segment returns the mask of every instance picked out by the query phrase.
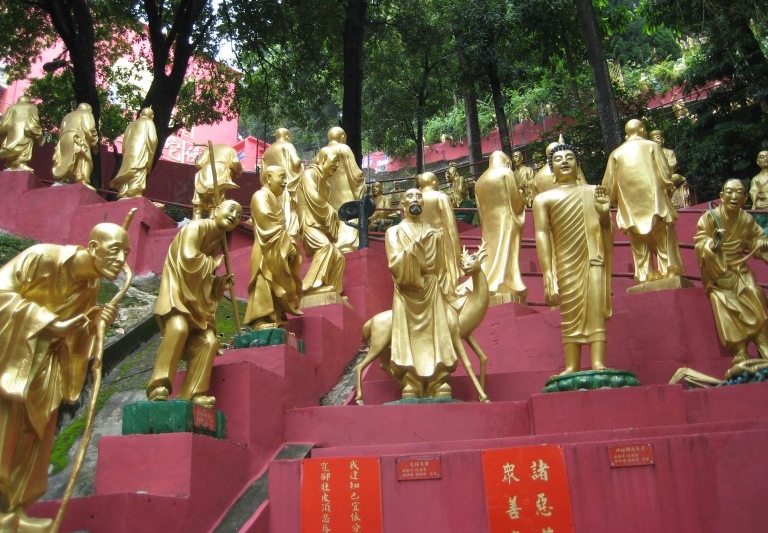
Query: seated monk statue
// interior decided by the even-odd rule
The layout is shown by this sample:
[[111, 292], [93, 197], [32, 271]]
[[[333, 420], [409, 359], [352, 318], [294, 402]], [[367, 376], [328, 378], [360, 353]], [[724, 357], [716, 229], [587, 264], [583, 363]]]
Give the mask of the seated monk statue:
[[[720, 193], [721, 203], [703, 214], [698, 221], [694, 242], [696, 255], [701, 271], [702, 279], [711, 303], [719, 338], [723, 346], [733, 354], [733, 364], [748, 360], [747, 344], [754, 341], [761, 358], [768, 358], [768, 326], [765, 309], [767, 303], [764, 291], [759, 285], [747, 262], [748, 257], [754, 255], [768, 263], [768, 240], [764, 231], [747, 212], [742, 209], [747, 197], [746, 188], [740, 180], [732, 179], [725, 182]], [[749, 256], [743, 254], [749, 250]]]
[[0, 160], [4, 161], [8, 170], [15, 170], [34, 171], [26, 164], [31, 160], [33, 145], [36, 140], [42, 142], [42, 131], [37, 108], [27, 96], [21, 95], [15, 104], [10, 106], [0, 120]]
[[251, 278], [248, 288], [249, 297], [244, 321], [256, 329], [273, 328], [281, 326], [287, 322], [286, 314], [299, 315], [303, 314], [299, 307], [301, 296], [301, 281], [300, 274], [302, 257], [293, 238], [289, 233], [281, 200], [286, 184], [286, 172], [281, 166], [268, 166], [261, 174], [262, 188], [254, 193], [251, 202], [251, 209], [255, 240], [251, 255]]

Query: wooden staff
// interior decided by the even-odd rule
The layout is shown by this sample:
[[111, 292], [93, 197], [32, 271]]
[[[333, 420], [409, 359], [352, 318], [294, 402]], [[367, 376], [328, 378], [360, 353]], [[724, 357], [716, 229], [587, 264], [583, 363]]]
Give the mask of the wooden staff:
[[[219, 188], [215, 164], [213, 146], [212, 142], [209, 139], [208, 144], [209, 156], [211, 168], [215, 202], [220, 208], [222, 201], [222, 197]], [[241, 335], [241, 326], [237, 304], [233, 285], [229, 289], [235, 322], [237, 335]], [[232, 276], [232, 270], [226, 234], [222, 242], [222, 248], [226, 272], [228, 276]]]
[[[50, 533], [58, 533], [74, 489], [74, 484], [82, 467], [90, 440], [97, 401], [102, 379], [102, 364], [104, 339], [108, 325], [104, 320], [99, 320], [96, 336], [95, 352], [95, 358], [91, 368], [91, 372], [93, 380], [93, 388], [89, 403], [83, 435], [79, 449], [73, 464], [73, 468], [64, 493], [61, 504], [51, 528]], [[122, 269], [125, 276], [123, 287], [110, 300], [109, 305], [116, 307], [121, 301], [129, 288], [134, 275], [126, 261]], [[123, 228], [127, 230], [138, 208], [134, 208], [129, 211], [123, 224]]]

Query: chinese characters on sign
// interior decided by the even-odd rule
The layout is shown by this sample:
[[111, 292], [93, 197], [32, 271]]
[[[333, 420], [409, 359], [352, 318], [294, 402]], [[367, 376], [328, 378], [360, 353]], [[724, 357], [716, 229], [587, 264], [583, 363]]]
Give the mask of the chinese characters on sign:
[[534, 446], [483, 451], [482, 460], [490, 533], [530, 532], [535, 533], [574, 533], [567, 473], [561, 448], [557, 446]]
[[301, 533], [382, 533], [382, 518], [379, 462], [377, 458], [357, 457], [355, 458], [338, 458], [306, 459], [302, 461], [301, 502]]
[[653, 449], [651, 443], [642, 443], [638, 444], [632, 444], [609, 447], [610, 467], [642, 466], [654, 465]]
[[396, 460], [397, 474], [398, 481], [422, 480], [429, 479], [440, 479], [442, 475], [441, 459], [438, 457], [412, 457], [410, 458], [399, 458]]

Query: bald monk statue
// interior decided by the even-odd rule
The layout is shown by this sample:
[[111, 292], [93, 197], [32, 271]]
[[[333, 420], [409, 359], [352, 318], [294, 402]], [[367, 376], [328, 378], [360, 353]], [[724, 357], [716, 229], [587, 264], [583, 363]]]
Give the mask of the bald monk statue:
[[[330, 190], [329, 203], [334, 210], [338, 211], [343, 203], [360, 200], [365, 189], [363, 174], [356, 160], [352, 151], [346, 143], [346, 134], [340, 126], [329, 129], [327, 136], [328, 142], [327, 148], [332, 149], [336, 152], [338, 164], [336, 171], [328, 180]], [[358, 246], [358, 230], [346, 225], [340, 225], [336, 246], [344, 253], [356, 251]]]

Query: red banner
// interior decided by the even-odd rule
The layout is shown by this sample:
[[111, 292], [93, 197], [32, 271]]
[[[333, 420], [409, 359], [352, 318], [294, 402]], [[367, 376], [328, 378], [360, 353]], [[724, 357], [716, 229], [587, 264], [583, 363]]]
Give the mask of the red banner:
[[574, 533], [568, 478], [562, 450], [559, 446], [533, 446], [482, 451], [482, 458], [485, 490], [490, 533]]
[[345, 458], [302, 459], [301, 500], [301, 533], [382, 533], [381, 489], [380, 484], [380, 468], [378, 458], [364, 457], [349, 457]]

